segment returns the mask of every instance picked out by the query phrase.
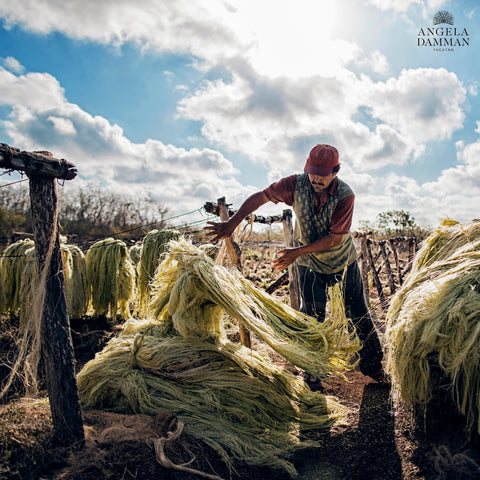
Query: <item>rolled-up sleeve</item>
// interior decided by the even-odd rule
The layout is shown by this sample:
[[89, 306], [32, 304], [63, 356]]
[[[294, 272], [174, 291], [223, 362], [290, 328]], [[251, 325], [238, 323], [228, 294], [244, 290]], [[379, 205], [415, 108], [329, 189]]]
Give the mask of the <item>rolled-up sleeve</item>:
[[350, 195], [345, 198], [338, 203], [337, 207], [334, 211], [332, 217], [330, 229], [330, 233], [337, 234], [345, 234], [349, 233], [352, 224], [354, 205], [355, 195]]
[[293, 204], [296, 181], [296, 175], [290, 175], [292, 176], [285, 177], [278, 181], [272, 184], [263, 191], [268, 199], [270, 201], [276, 204], [282, 202], [290, 206], [294, 205]]

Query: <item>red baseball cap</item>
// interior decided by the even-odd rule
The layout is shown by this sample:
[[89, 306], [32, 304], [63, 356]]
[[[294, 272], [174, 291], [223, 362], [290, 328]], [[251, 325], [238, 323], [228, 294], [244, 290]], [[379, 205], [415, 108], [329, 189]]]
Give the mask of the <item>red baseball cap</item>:
[[336, 148], [327, 144], [317, 144], [310, 152], [304, 168], [304, 172], [322, 176], [327, 176], [331, 173], [333, 168], [339, 165], [339, 154]]

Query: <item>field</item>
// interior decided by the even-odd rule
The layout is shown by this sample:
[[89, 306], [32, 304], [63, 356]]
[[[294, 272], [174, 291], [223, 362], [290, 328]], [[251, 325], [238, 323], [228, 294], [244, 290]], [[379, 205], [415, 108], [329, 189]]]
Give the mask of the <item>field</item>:
[[[351, 480], [436, 480], [480, 478], [480, 455], [478, 438], [467, 439], [463, 431], [463, 419], [453, 413], [452, 407], [441, 390], [426, 411], [411, 411], [394, 401], [388, 386], [377, 383], [357, 371], [347, 373], [348, 382], [332, 377], [323, 382], [324, 394], [336, 396], [350, 411], [347, 423], [324, 432], [309, 433], [321, 446], [298, 452], [292, 459], [300, 479]], [[200, 472], [226, 479], [288, 479], [288, 475], [271, 470], [238, 465], [235, 472], [229, 472], [216, 453], [185, 433], [165, 447], [166, 457], [176, 464], [186, 464], [185, 469], [196, 469], [197, 473], [166, 468], [158, 463], [149, 440], [160, 432], [166, 433], [175, 426], [175, 417], [169, 413], [155, 418], [125, 415], [87, 410], [83, 412], [87, 443], [86, 449], [71, 453], [52, 441], [52, 427], [48, 403], [24, 397], [22, 390], [5, 405], [0, 407], [0, 479], [76, 479], [188, 479], [201, 478]], [[122, 327], [105, 318], [86, 317], [81, 319], [71, 318], [71, 328], [78, 370], [102, 348]], [[280, 244], [255, 244], [244, 249], [244, 275], [264, 290], [280, 276], [273, 271], [271, 261]], [[0, 335], [0, 380], [9, 373], [5, 364], [11, 361], [15, 348], [16, 333], [10, 317], [2, 319]], [[385, 309], [380, 306], [374, 288], [370, 288], [370, 305], [380, 336], [385, 330]], [[252, 336], [253, 349], [268, 349], [273, 361], [296, 373], [295, 368]], [[281, 301], [288, 302], [288, 284], [278, 288], [273, 294]], [[232, 324], [229, 334], [231, 339], [238, 339], [238, 330]]]

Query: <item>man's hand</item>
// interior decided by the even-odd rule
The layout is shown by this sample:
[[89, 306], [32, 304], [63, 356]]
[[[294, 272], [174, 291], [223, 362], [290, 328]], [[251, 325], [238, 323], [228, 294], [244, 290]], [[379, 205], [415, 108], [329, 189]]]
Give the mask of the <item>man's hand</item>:
[[205, 232], [206, 231], [210, 241], [215, 242], [232, 235], [236, 227], [230, 221], [222, 222], [215, 222], [207, 221], [208, 226], [204, 227]]
[[274, 270], [281, 270], [286, 268], [294, 262], [300, 255], [300, 248], [287, 248], [278, 252], [277, 253], [277, 257], [273, 260]]

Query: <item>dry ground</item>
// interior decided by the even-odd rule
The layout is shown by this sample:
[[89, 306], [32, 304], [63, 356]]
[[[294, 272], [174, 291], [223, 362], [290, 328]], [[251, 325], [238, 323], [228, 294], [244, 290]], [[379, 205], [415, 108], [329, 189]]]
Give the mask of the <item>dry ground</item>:
[[[414, 413], [395, 403], [388, 386], [378, 384], [356, 370], [347, 374], [349, 382], [331, 377], [324, 382], [324, 393], [336, 396], [350, 411], [347, 424], [314, 435], [321, 447], [300, 452], [292, 459], [299, 472], [298, 480], [445, 480], [480, 479], [480, 443], [477, 437], [468, 440], [463, 432], [463, 419], [457, 416], [448, 401], [439, 394], [427, 411]], [[65, 451], [53, 438], [49, 408], [45, 402], [26, 399], [19, 396], [0, 408], [0, 478], [7, 480], [69, 479], [73, 480], [181, 479], [203, 478], [197, 474], [162, 467], [156, 460], [151, 439], [163, 434], [175, 426], [175, 418], [170, 415], [151, 417], [118, 415], [94, 411], [83, 411], [87, 442], [86, 448], [76, 452]], [[214, 452], [186, 434], [182, 434], [179, 439], [166, 446], [165, 455], [176, 464], [182, 464], [194, 459], [187, 467], [223, 478], [242, 479], [287, 479], [286, 474], [238, 465], [236, 472], [230, 472]], [[106, 319], [71, 320], [76, 359], [79, 368], [95, 354], [116, 331]], [[273, 251], [253, 251], [245, 258], [245, 274], [259, 286], [266, 287], [279, 276], [272, 271], [270, 263]], [[4, 322], [0, 335], [0, 354], [3, 360], [9, 359], [14, 348], [14, 335]], [[382, 333], [384, 326], [384, 312], [373, 299], [372, 308], [378, 329]], [[281, 288], [274, 294], [280, 299], [286, 301], [289, 289]], [[0, 380], [9, 371], [4, 367], [0, 367]], [[277, 356], [273, 360], [293, 369]], [[254, 337], [255, 348], [262, 347]]]

